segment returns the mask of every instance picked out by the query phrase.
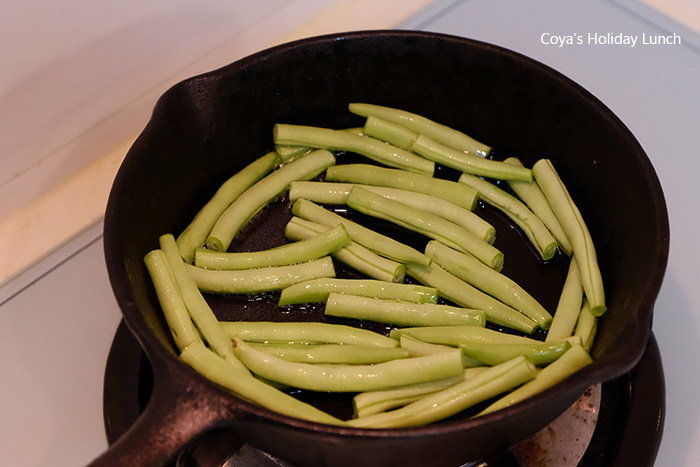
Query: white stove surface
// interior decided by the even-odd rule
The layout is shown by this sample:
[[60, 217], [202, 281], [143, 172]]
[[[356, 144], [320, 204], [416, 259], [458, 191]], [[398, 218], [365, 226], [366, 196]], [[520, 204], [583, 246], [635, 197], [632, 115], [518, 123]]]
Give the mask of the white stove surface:
[[[588, 1], [568, 2], [500, 0], [465, 0], [461, 1], [437, 1], [399, 26], [461, 35], [501, 45], [540, 60], [580, 83], [610, 107], [635, 134], [656, 168], [666, 194], [671, 223], [671, 254], [665, 282], [657, 303], [653, 329], [662, 354], [666, 380], [667, 404], [664, 435], [657, 460], [659, 466], [695, 466], [700, 458], [700, 401], [696, 396], [700, 380], [693, 346], [700, 340], [700, 289], [696, 285], [696, 268], [700, 255], [696, 234], [700, 225], [697, 203], [700, 198], [697, 176], [700, 172], [700, 41], [693, 31], [633, 1]], [[109, 285], [102, 252], [101, 223], [96, 223], [22, 274], [0, 286], [0, 457], [2, 465], [43, 466], [73, 466], [87, 463], [107, 447], [102, 415], [102, 386], [107, 354], [121, 316]], [[681, 44], [635, 46], [582, 44], [559, 47], [544, 42], [543, 35], [597, 34], [680, 35]]]

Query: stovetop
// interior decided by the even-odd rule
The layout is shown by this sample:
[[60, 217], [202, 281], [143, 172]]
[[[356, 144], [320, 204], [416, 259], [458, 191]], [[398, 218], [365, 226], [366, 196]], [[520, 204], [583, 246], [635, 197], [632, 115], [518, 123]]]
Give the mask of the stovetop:
[[[697, 212], [700, 134], [697, 130], [700, 119], [700, 42], [694, 33], [643, 8], [635, 8], [635, 0], [568, 2], [497, 0], [438, 0], [399, 27], [456, 34], [505, 46], [544, 62], [580, 83], [610, 107], [633, 132], [650, 157], [664, 187], [671, 220], [671, 254], [665, 282], [655, 308], [653, 329], [660, 352], [667, 396], [662, 443], [658, 451], [656, 465], [692, 466], [700, 456], [700, 403], [693, 389], [700, 386], [700, 373], [688, 370], [697, 367], [690, 345], [700, 340], [700, 289], [694, 284], [700, 251], [696, 238], [700, 222]], [[101, 228], [99, 221], [8, 283], [0, 284], [0, 394], [0, 417], [0, 457], [5, 465], [78, 465], [86, 463], [109, 446], [102, 409], [105, 369], [121, 315], [111, 292], [102, 253]], [[661, 46], [575, 45], [561, 47], [543, 43], [543, 34], [631, 34], [662, 35], [676, 32], [682, 37], [682, 44]], [[629, 424], [649, 427], [650, 420], [631, 418], [631, 413], [619, 418]], [[641, 441], [633, 444], [628, 456], [653, 445]]]

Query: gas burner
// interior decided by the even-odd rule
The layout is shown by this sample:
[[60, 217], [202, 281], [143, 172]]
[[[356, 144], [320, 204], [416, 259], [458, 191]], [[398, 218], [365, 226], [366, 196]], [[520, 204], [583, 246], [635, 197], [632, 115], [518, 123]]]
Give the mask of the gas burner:
[[[480, 462], [469, 462], [460, 467], [618, 467], [633, 465], [641, 467], [653, 465], [662, 436], [665, 404], [665, 386], [661, 360], [656, 340], [652, 334], [644, 356], [632, 371], [612, 381], [590, 387], [567, 411], [538, 433], [514, 446]], [[149, 362], [136, 340], [122, 321], [117, 330], [106, 366], [103, 408], [108, 442], [112, 444], [137, 420], [148, 402], [152, 386], [152, 375]], [[232, 431], [220, 428], [205, 435], [180, 455], [172, 467], [298, 467], [273, 457], [251, 446], [241, 443]]]

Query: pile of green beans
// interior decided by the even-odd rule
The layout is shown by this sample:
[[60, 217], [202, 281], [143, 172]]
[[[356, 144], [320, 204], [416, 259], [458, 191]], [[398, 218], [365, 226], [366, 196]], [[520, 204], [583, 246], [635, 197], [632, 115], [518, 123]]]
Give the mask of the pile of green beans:
[[[517, 158], [495, 161], [490, 147], [457, 130], [408, 111], [371, 104], [351, 103], [348, 111], [366, 119], [363, 128], [335, 129], [278, 123], [271, 132], [275, 150], [260, 157], [225, 182], [179, 236], [164, 232], [157, 247], [143, 258], [180, 358], [201, 374], [246, 400], [285, 414], [322, 423], [365, 428], [397, 428], [432, 423], [464, 411], [475, 417], [513, 404], [559, 382], [589, 363], [598, 318], [607, 310], [593, 242], [582, 217], [550, 160], [542, 159], [528, 169]], [[473, 211], [480, 201], [504, 212], [545, 263], [559, 253], [571, 261], [556, 309], [550, 313], [521, 286], [500, 272], [507, 258], [494, 246], [497, 230]], [[327, 322], [229, 322], [218, 320], [205, 298], [210, 294], [277, 294], [279, 308], [293, 314], [297, 305], [321, 303]], [[229, 252], [244, 227], [267, 205], [277, 200], [288, 203], [291, 217], [284, 230], [287, 243], [263, 251]], [[351, 394], [355, 414], [348, 420], [340, 419], [290, 395], [298, 389]], [[422, 251], [352, 220], [344, 212], [355, 212], [385, 221], [424, 237], [428, 243]], [[388, 335], [340, 323], [377, 322], [386, 326]], [[438, 164], [462, 173], [457, 181], [434, 176]], [[364, 278], [335, 277], [337, 262], [345, 264]], [[345, 152], [367, 157], [369, 163], [341, 163]], [[532, 337], [540, 329], [544, 338]]]

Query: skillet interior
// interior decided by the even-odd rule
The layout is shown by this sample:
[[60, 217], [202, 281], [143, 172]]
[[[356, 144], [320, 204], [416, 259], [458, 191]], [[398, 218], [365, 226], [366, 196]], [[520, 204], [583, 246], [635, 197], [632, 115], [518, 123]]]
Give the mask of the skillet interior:
[[[272, 126], [279, 121], [341, 128], [361, 123], [346, 110], [348, 102], [369, 102], [409, 109], [466, 132], [494, 146], [497, 157], [518, 156], [528, 166], [542, 156], [552, 159], [586, 219], [596, 245], [610, 309], [600, 321], [592, 365], [564, 383], [517, 406], [476, 420], [454, 420], [428, 427], [403, 430], [348, 430], [282, 417], [223, 394], [223, 400], [235, 407], [241, 435], [250, 443], [303, 465], [341, 465], [343, 459], [359, 463], [424, 465], [438, 453], [447, 466], [468, 455], [479, 456], [514, 443], [541, 428], [573, 402], [589, 384], [609, 380], [630, 370], [642, 355], [648, 338], [653, 306], [664, 272], [668, 249], [668, 222], [663, 196], [652, 167], [639, 144], [619, 120], [593, 96], [553, 70], [514, 53], [493, 46], [454, 37], [414, 32], [378, 31], [320, 37], [278, 47], [176, 85], [159, 100], [149, 124], [129, 152], [114, 183], [105, 219], [105, 249], [110, 277], [126, 321], [156, 367], [178, 367], [168, 335], [163, 328], [158, 305], [142, 260], [163, 232], [179, 233], [226, 178], [272, 148]], [[516, 230], [499, 228], [500, 216], [487, 210], [483, 213], [497, 225], [497, 246], [506, 253], [506, 272], [519, 281], [551, 310], [562, 284], [565, 262], [541, 265]], [[279, 315], [274, 296], [253, 300], [230, 297], [209, 297], [217, 314], [225, 319], [319, 319], [320, 309]], [[263, 248], [283, 241], [281, 226], [289, 215], [284, 199], [267, 209], [264, 221], [254, 223], [246, 234], [250, 243], [238, 242], [234, 248]], [[179, 369], [188, 383], [203, 391], [218, 390], [185, 368]], [[316, 401], [339, 409], [333, 398], [319, 396]], [[385, 454], [400, 445], [401, 453]]]

